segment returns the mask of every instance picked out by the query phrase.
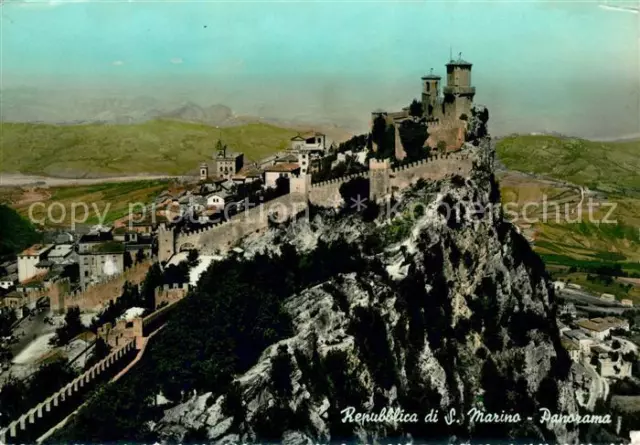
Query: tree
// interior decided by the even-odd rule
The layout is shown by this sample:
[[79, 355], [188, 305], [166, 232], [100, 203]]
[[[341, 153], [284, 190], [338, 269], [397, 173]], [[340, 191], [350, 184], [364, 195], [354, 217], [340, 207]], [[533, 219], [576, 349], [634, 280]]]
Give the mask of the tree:
[[437, 146], [438, 152], [441, 154], [445, 154], [447, 149], [447, 145], [445, 141], [440, 140], [439, 142], [438, 140]]
[[45, 395], [54, 393], [74, 378], [77, 374], [69, 364], [66, 359], [60, 359], [43, 365], [34, 373], [30, 379], [27, 393], [26, 394], [27, 402], [32, 405], [40, 402]]
[[28, 408], [25, 398], [27, 388], [24, 381], [18, 380], [15, 377], [11, 377], [0, 389], [0, 426], [6, 426], [13, 420], [25, 412]]
[[221, 408], [224, 415], [232, 417], [235, 424], [242, 422], [245, 418], [246, 414], [246, 410], [243, 404], [241, 386], [236, 382], [232, 382], [227, 389]]
[[290, 183], [289, 178], [283, 176], [276, 178], [276, 190], [277, 196], [282, 196], [288, 194], [290, 191]]
[[408, 160], [413, 161], [426, 158], [429, 154], [429, 150], [424, 148], [424, 144], [428, 136], [426, 123], [410, 120], [405, 120], [400, 124], [399, 131], [401, 140]]
[[154, 263], [148, 271], [144, 281], [143, 281], [141, 294], [143, 307], [151, 310], [155, 309], [155, 289], [163, 284], [163, 273], [158, 263]]
[[13, 324], [17, 321], [17, 317], [14, 309], [10, 308], [3, 308], [0, 314], [0, 337], [6, 337], [10, 336], [12, 332], [11, 328]]
[[84, 367], [85, 371], [89, 369], [94, 365], [99, 362], [103, 359], [107, 357], [111, 351], [110, 346], [101, 338], [97, 338], [95, 342], [92, 354], [86, 362]]
[[277, 396], [282, 399], [287, 399], [290, 397], [292, 390], [291, 376], [293, 371], [293, 365], [291, 357], [289, 353], [287, 345], [279, 345], [276, 356], [272, 359], [271, 376], [271, 384], [274, 391]]
[[357, 211], [363, 210], [358, 202], [368, 206], [369, 191], [370, 187], [369, 180], [361, 177], [357, 177], [342, 184], [339, 189], [340, 194], [345, 204], [345, 209], [353, 209]]
[[374, 156], [378, 159], [384, 159], [394, 156], [395, 150], [395, 130], [393, 125], [388, 125], [384, 117], [379, 116], [374, 119], [371, 136], [371, 141], [377, 145], [377, 149]]
[[197, 266], [199, 254], [197, 250], [190, 250], [187, 255], [187, 263], [188, 263], [190, 267], [194, 267], [196, 264]]
[[144, 252], [142, 248], [136, 252], [136, 255], [135, 260], [136, 264], [142, 263], [145, 259], [146, 257]]
[[65, 315], [65, 320], [63, 325], [56, 329], [56, 335], [50, 340], [54, 345], [59, 346], [66, 345], [74, 338], [85, 330], [85, 328], [82, 324], [80, 316], [80, 309], [76, 306], [69, 308], [69, 309]]
[[133, 260], [130, 252], [128, 251], [126, 251], [124, 255], [123, 261], [123, 265], [125, 270], [130, 268], [133, 264]]
[[423, 113], [424, 112], [422, 103], [415, 99], [414, 99], [410, 105], [409, 109], [409, 113], [412, 117], [417, 118], [418, 118], [422, 117]]

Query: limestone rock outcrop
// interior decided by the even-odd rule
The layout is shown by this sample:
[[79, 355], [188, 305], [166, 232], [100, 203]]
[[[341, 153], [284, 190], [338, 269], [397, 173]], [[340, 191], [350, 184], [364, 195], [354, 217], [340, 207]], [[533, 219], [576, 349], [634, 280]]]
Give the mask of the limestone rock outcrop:
[[[185, 403], [169, 408], [154, 429], [168, 440], [181, 440], [188, 431], [198, 430], [214, 442], [269, 439], [295, 444], [354, 438], [366, 443], [387, 438], [412, 439], [526, 438], [565, 443], [577, 442], [577, 431], [570, 426], [540, 423], [540, 408], [567, 414], [576, 413], [570, 361], [560, 344], [555, 318], [554, 294], [541, 261], [521, 235], [502, 216], [488, 139], [480, 139], [472, 175], [431, 182], [424, 181], [393, 196], [394, 216], [367, 221], [359, 214], [313, 209], [311, 215], [280, 227], [273, 227], [262, 236], [246, 242], [242, 247], [247, 257], [260, 252], [275, 255], [288, 243], [305, 252], [316, 248], [318, 241], [344, 240], [359, 245], [366, 267], [362, 273], [341, 275], [289, 297], [285, 307], [293, 319], [294, 335], [266, 349], [257, 363], [247, 372], [234, 378], [241, 407], [231, 413], [226, 402], [230, 394], [198, 394]], [[359, 413], [378, 413], [387, 408], [417, 414], [418, 423], [395, 418], [383, 422], [343, 423], [349, 406]], [[518, 421], [485, 423], [474, 412], [521, 416]], [[476, 107], [469, 123], [469, 131], [480, 131], [473, 122], [486, 120], [485, 113]], [[443, 417], [453, 408], [459, 422], [448, 426]], [[438, 413], [438, 422], [426, 423], [422, 419], [432, 410]]]

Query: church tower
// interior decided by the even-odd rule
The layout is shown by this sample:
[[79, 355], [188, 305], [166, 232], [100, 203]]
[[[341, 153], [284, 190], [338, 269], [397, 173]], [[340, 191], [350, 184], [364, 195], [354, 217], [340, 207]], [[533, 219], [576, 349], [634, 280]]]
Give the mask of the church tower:
[[208, 168], [208, 164], [203, 162], [200, 166], [200, 180], [203, 181], [207, 180], [209, 176]]

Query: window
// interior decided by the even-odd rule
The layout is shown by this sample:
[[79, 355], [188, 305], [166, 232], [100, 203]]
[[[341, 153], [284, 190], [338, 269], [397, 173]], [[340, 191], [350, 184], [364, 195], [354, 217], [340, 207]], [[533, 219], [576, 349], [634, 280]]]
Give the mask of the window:
[[426, 91], [429, 92], [430, 90], [430, 84], [428, 81], [426, 84]]

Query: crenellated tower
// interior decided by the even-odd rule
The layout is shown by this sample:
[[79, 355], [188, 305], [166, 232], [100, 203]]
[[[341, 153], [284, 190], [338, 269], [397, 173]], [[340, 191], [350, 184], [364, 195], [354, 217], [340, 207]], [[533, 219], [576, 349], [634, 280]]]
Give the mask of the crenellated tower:
[[443, 90], [446, 107], [447, 106], [452, 108], [445, 113], [457, 119], [464, 115], [469, 118], [475, 94], [475, 88], [471, 84], [471, 72], [472, 64], [462, 59], [460, 52], [457, 60], [452, 60], [446, 64], [447, 72], [447, 85]]

